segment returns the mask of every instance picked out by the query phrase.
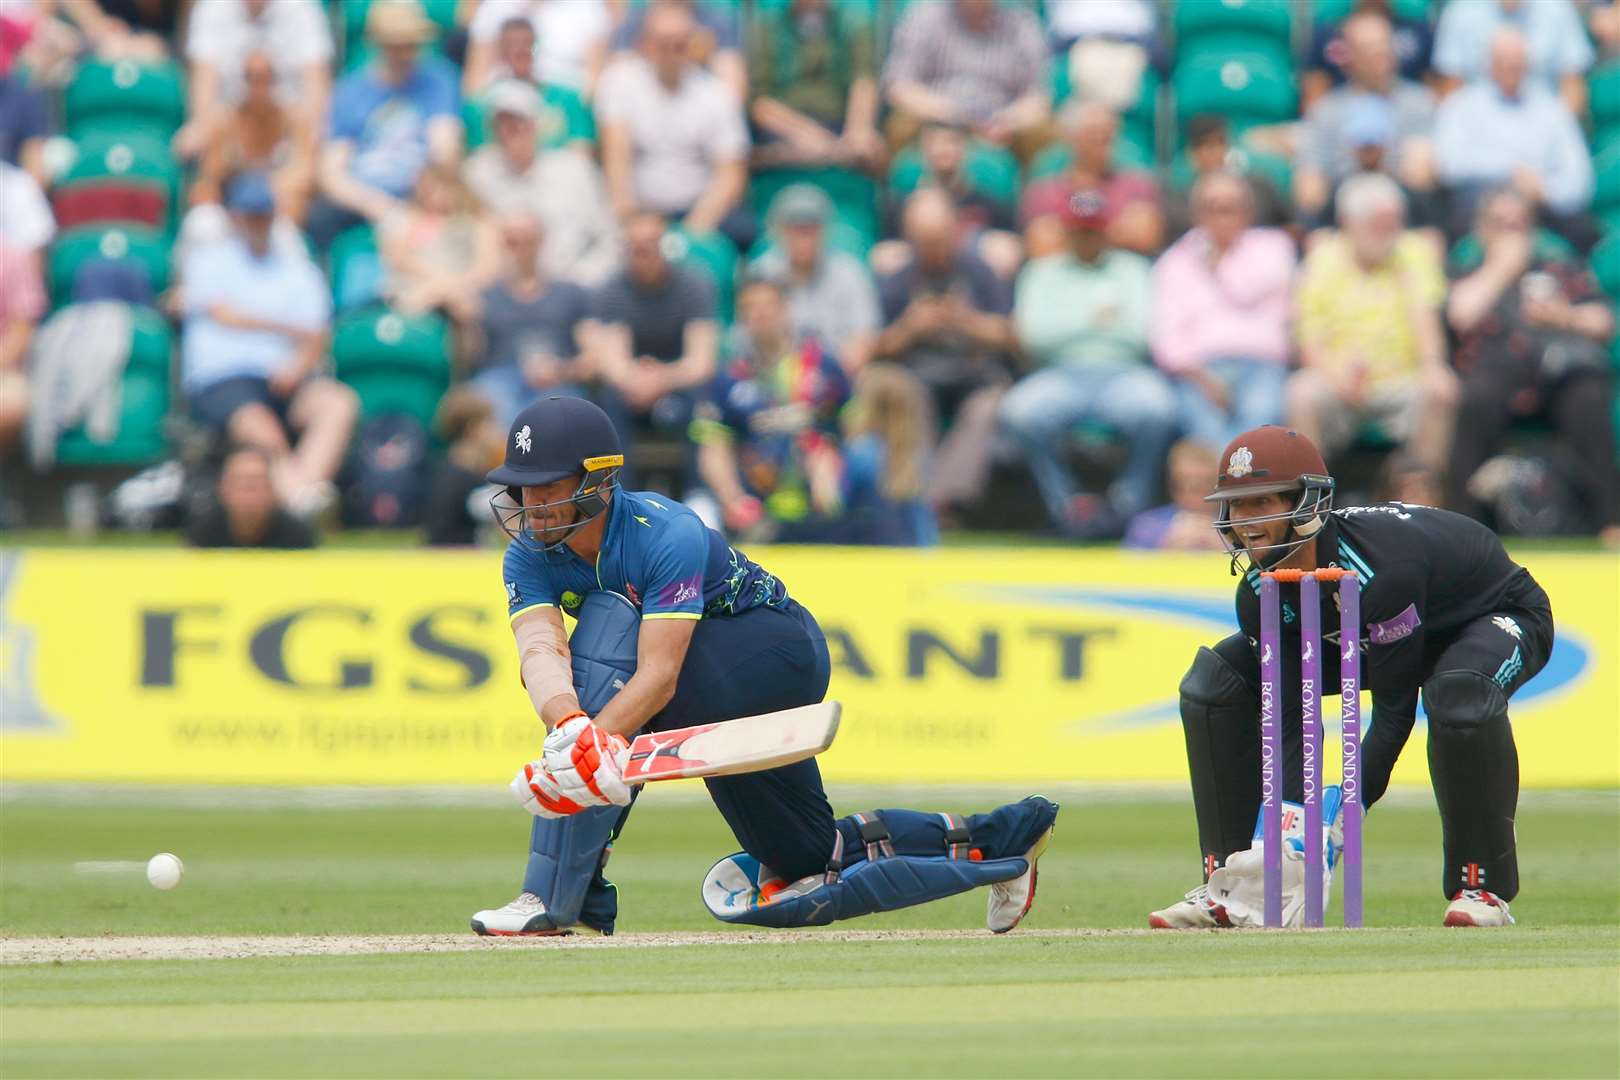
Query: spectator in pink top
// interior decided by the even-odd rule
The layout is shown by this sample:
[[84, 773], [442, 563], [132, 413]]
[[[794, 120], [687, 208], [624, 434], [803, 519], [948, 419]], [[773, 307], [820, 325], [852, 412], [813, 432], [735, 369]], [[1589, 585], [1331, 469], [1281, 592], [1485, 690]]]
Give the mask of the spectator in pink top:
[[46, 300], [37, 253], [20, 250], [0, 241], [0, 459], [4, 458], [20, 432], [26, 416], [29, 397], [29, 384], [26, 357], [35, 330], [46, 309]]
[[1158, 366], [1174, 380], [1184, 430], [1193, 437], [1219, 447], [1251, 427], [1280, 421], [1284, 413], [1284, 388], [1290, 355], [1289, 321], [1291, 288], [1296, 260], [1293, 242], [1280, 230], [1254, 227], [1251, 188], [1242, 177], [1224, 171], [1207, 174], [1194, 188], [1191, 199], [1194, 227], [1161, 256], [1153, 270], [1153, 293], [1158, 299], [1150, 344]]

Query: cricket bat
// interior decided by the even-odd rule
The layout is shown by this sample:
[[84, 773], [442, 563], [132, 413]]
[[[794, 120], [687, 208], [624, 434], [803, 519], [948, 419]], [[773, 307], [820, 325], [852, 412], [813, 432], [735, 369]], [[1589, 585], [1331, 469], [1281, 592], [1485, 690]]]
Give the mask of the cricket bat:
[[751, 773], [802, 761], [828, 749], [836, 737], [842, 706], [835, 700], [771, 713], [669, 731], [639, 735], [630, 745], [622, 772], [624, 783], [631, 785], [670, 779]]

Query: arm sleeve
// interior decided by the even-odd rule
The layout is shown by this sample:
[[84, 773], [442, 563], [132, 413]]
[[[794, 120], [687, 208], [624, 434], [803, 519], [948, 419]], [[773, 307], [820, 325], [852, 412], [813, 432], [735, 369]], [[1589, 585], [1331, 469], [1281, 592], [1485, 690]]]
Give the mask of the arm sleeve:
[[503, 577], [507, 594], [509, 619], [514, 619], [519, 615], [536, 608], [557, 606], [557, 596], [540, 556], [523, 548], [514, 541], [507, 548], [503, 562]]
[[707, 528], [694, 514], [678, 514], [663, 523], [646, 554], [642, 618], [672, 618], [701, 619], [704, 605], [704, 570], [708, 555], [709, 537]]
[[1592, 160], [1576, 120], [1556, 101], [1548, 110], [1551, 117], [1551, 160], [1545, 172], [1546, 202], [1555, 210], [1568, 214], [1584, 210], [1592, 198], [1593, 184]]
[[1551, 7], [1559, 24], [1558, 34], [1559, 42], [1555, 62], [1559, 76], [1581, 74], [1592, 66], [1595, 58], [1593, 46], [1581, 21], [1581, 16], [1572, 2]]
[[1363, 803], [1367, 806], [1374, 804], [1386, 791], [1395, 765], [1413, 729], [1418, 695], [1417, 688], [1400, 693], [1374, 693], [1370, 722], [1364, 723], [1363, 748]]
[[716, 299], [713, 285], [705, 274], [692, 270], [680, 271], [683, 279], [681, 296], [682, 306], [681, 314], [683, 323], [698, 320], [712, 320], [716, 318]]

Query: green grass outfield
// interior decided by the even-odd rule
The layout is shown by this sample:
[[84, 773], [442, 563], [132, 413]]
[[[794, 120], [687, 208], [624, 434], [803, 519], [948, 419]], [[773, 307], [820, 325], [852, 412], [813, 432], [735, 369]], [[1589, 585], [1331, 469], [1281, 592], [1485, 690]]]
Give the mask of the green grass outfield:
[[[108, 796], [77, 806], [63, 790], [9, 792], [0, 806], [0, 935], [8, 939], [140, 935], [438, 935], [471, 951], [37, 963], [0, 967], [0, 1076], [717, 1076], [1299, 1076], [1620, 1076], [1620, 794], [1529, 793], [1518, 815], [1524, 889], [1513, 910], [1521, 925], [1498, 932], [1440, 930], [1438, 824], [1427, 792], [1396, 795], [1368, 819], [1368, 931], [1147, 934], [1143, 916], [1194, 883], [1198, 864], [1185, 797], [1097, 790], [1058, 792], [1065, 806], [1026, 928], [1000, 939], [983, 932], [980, 894], [847, 924], [892, 936], [842, 936], [839, 928], [730, 940], [700, 906], [696, 888], [711, 860], [735, 847], [707, 802], [664, 787], [644, 798], [609, 867], [621, 890], [620, 935], [609, 942], [478, 942], [465, 935], [468, 914], [515, 894], [528, 823], [519, 810], [491, 805], [421, 805], [429, 796], [382, 795], [391, 805], [283, 805], [258, 793], [171, 796]], [[1023, 792], [856, 793], [840, 810], [897, 804], [973, 811]], [[170, 894], [149, 889], [139, 871], [108, 864], [175, 850], [187, 861], [187, 880]]]

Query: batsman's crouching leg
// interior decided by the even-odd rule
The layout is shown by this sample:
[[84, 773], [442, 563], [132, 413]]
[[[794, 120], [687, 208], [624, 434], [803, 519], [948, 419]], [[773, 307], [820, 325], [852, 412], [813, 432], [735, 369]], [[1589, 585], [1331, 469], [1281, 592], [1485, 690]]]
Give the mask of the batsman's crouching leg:
[[826, 870], [788, 882], [775, 875], [751, 855], [742, 852], [719, 861], [710, 869], [702, 888], [705, 904], [720, 921], [784, 928], [816, 925], [921, 904], [982, 886], [1010, 882], [1030, 873], [1058, 812], [1058, 806], [1036, 795], [988, 813], [966, 817], [891, 808], [839, 819], [833, 856]]

